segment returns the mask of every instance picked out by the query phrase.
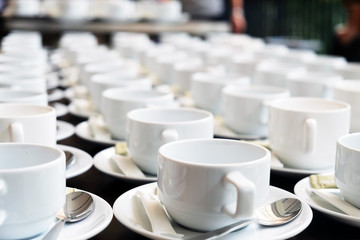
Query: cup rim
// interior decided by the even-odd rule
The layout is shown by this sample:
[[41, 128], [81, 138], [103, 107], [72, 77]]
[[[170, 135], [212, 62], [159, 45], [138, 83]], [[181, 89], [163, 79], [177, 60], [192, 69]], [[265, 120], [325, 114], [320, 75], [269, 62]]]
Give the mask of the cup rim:
[[[114, 87], [116, 88], [111, 88], [107, 89], [102, 92], [102, 97], [105, 99], [113, 100], [117, 101], [138, 102], [151, 101], [151, 100], [155, 101], [168, 100], [174, 99], [174, 95], [172, 93], [168, 93], [152, 89], [147, 89], [149, 90], [143, 89], [136, 89], [120, 87]], [[132, 98], [126, 97], [120, 94], [125, 92], [132, 93], [158, 93], [158, 95], [144, 97], [138, 98], [130, 97]], [[114, 92], [118, 93], [116, 94], [118, 95], [111, 94]]]
[[[157, 125], [164, 125], [162, 124], [171, 125], [180, 125], [191, 124], [204, 121], [213, 120], [214, 118], [213, 114], [211, 112], [204, 110], [191, 108], [179, 107], [156, 107], [154, 108], [141, 108], [132, 110], [126, 114], [128, 119], [131, 121], [138, 123]], [[202, 118], [192, 120], [184, 121], [175, 121], [171, 122], [159, 121], [150, 121], [146, 120], [134, 119], [133, 115], [144, 112], [151, 112], [153, 111], [167, 111], [171, 112], [172, 111], [193, 112], [199, 113], [204, 115], [204, 117]]]
[[90, 82], [91, 82], [95, 84], [104, 84], [119, 83], [119, 84], [123, 83], [129, 85], [133, 82], [147, 81], [151, 81], [149, 77], [147, 75], [143, 74], [136, 74], [132, 75], [130, 71], [128, 75], [115, 74], [117, 73], [115, 72], [110, 72], [106, 73], [99, 73], [92, 76], [91, 75]]
[[[266, 85], [242, 85], [230, 84], [232, 85], [225, 86], [222, 91], [223, 94], [226, 95], [233, 97], [237, 97], [256, 98], [272, 98], [278, 96], [290, 97], [290, 92], [289, 90], [285, 88]], [[257, 94], [259, 93], [254, 94], [250, 93], [246, 90], [251, 89], [255, 90], [260, 89], [270, 90], [269, 91], [269, 92], [265, 94]]]
[[[329, 114], [337, 112], [349, 111], [351, 109], [350, 104], [347, 103], [343, 101], [331, 99], [327, 99], [315, 97], [287, 97], [289, 98], [284, 98], [276, 99], [270, 102], [269, 107], [273, 109], [290, 112], [307, 113], [319, 113], [324, 114], [328, 113]], [[310, 109], [296, 109], [292, 108], [287, 105], [284, 106], [285, 105], [281, 104], [285, 102], [288, 105], [289, 101], [307, 101], [309, 102], [314, 101], [326, 103], [331, 104], [336, 104], [340, 106], [341, 107], [330, 109], [318, 109], [314, 110]]]
[[21, 173], [30, 171], [34, 171], [40, 169], [45, 168], [51, 165], [55, 164], [62, 159], [65, 159], [65, 155], [63, 151], [55, 147], [48, 146], [39, 144], [28, 143], [22, 142], [15, 142], [9, 143], [11, 142], [7, 142], [5, 143], [0, 143], [0, 150], [4, 147], [16, 148], [17, 146], [34, 147], [38, 148], [47, 149], [58, 153], [58, 156], [50, 161], [43, 163], [25, 167], [14, 168], [6, 169], [0, 169], [0, 174]]
[[208, 72], [197, 72], [192, 75], [191, 80], [192, 82], [199, 83], [223, 85], [228, 84], [246, 83], [250, 83], [250, 79], [248, 75], [237, 73], [233, 73], [215, 74]]
[[360, 138], [360, 132], [355, 132], [357, 133], [350, 133], [342, 136], [338, 138], [337, 143], [339, 145], [343, 147], [359, 153], [360, 153], [360, 148], [358, 149], [355, 148], [351, 146], [348, 145], [350, 144], [345, 144], [346, 139], [358, 137], [359, 140]]
[[[336, 82], [334, 85], [335, 92], [337, 90], [348, 92], [353, 92], [358, 93], [360, 92], [360, 78], [358, 79], [348, 79]], [[358, 89], [352, 87], [354, 83], [356, 85], [359, 87]]]
[[[202, 167], [211, 168], [221, 168], [233, 166], [242, 166], [251, 165], [255, 163], [260, 162], [267, 158], [270, 160], [271, 155], [269, 150], [262, 146], [252, 143], [244, 141], [239, 140], [227, 139], [218, 139], [214, 138], [208, 139], [203, 138], [200, 138], [196, 139], [190, 139], [180, 140], [168, 143], [165, 144], [160, 147], [158, 151], [158, 155], [170, 161], [180, 164], [188, 166]], [[163, 152], [166, 148], [172, 145], [176, 144], [180, 144], [186, 142], [228, 142], [234, 144], [241, 144], [248, 145], [254, 147], [255, 147], [264, 151], [264, 156], [261, 157], [255, 160], [246, 162], [230, 163], [203, 163], [184, 161], [171, 157], [167, 157]]]
[[49, 111], [38, 113], [33, 113], [26, 115], [10, 116], [6, 115], [0, 116], [0, 119], [4, 119], [15, 118], [19, 119], [32, 118], [41, 116], [54, 114], [56, 117], [56, 111], [53, 107], [49, 106], [42, 105], [36, 104], [18, 103], [9, 103], [5, 102], [7, 103], [0, 103], [0, 110], [3, 106], [5, 107], [12, 108], [16, 107], [29, 108], [45, 109]]

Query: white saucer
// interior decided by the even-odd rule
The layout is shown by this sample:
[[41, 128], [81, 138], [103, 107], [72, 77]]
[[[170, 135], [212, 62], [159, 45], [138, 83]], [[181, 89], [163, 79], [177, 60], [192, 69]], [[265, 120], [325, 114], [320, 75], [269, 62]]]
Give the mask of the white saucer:
[[58, 120], [57, 121], [57, 141], [59, 141], [67, 138], [71, 136], [75, 133], [75, 127], [70, 123], [64, 121]]
[[108, 145], [114, 145], [118, 142], [124, 141], [122, 140], [109, 139], [103, 140], [95, 139], [93, 135], [91, 133], [89, 129], [90, 128], [87, 120], [83, 122], [78, 124], [75, 128], [75, 133], [81, 138], [89, 141], [92, 142]]
[[[68, 108], [70, 113], [75, 116], [82, 118], [89, 118], [91, 115], [98, 114], [93, 108], [87, 99], [73, 99], [71, 103], [69, 104]], [[80, 107], [81, 105], [81, 109]]]
[[356, 227], [360, 227], [360, 218], [352, 216], [350, 216], [344, 213], [316, 195], [307, 191], [312, 188], [311, 187], [310, 185], [310, 181], [308, 177], [306, 177], [298, 182], [295, 186], [294, 189], [295, 194], [300, 197], [304, 200], [313, 208], [325, 214], [334, 219], [339, 221]]
[[57, 117], [61, 117], [65, 115], [69, 112], [68, 109], [68, 107], [64, 104], [58, 102], [54, 102], [49, 105], [56, 109], [56, 115]]
[[[130, 190], [121, 195], [114, 203], [113, 208], [114, 214], [118, 221], [133, 231], [148, 238], [160, 240], [161, 239], [171, 239], [171, 238], [153, 233], [150, 229], [150, 223], [141, 211], [137, 206], [136, 202], [133, 197], [138, 190], [150, 192], [153, 192], [158, 183], [148, 183], [150, 184], [143, 185]], [[308, 227], [313, 217], [312, 211], [308, 204], [302, 200], [303, 209], [299, 216], [290, 223], [276, 227], [262, 227], [255, 223], [252, 223], [243, 229], [232, 233], [222, 238], [223, 239], [233, 240], [244, 239], [269, 239], [273, 238], [280, 239], [284, 239], [289, 238], [298, 234]], [[284, 197], [296, 197], [294, 194], [278, 188], [270, 186], [268, 198], [266, 201], [269, 203]], [[194, 236], [199, 233], [184, 228], [175, 224], [174, 228], [177, 233], [184, 235], [184, 239]]]
[[309, 175], [323, 173], [334, 172], [334, 168], [320, 169], [312, 170], [314, 169], [299, 169], [291, 168], [284, 166], [278, 158], [273, 154], [272, 153], [271, 160], [271, 169], [273, 172], [280, 173], [285, 175], [298, 176], [307, 176]]
[[265, 136], [256, 135], [248, 134], [242, 134], [234, 132], [234, 131], [226, 126], [220, 116], [216, 116], [215, 118], [214, 116], [214, 133], [215, 137], [222, 138], [244, 139], [249, 140], [265, 139], [267, 137]]
[[[58, 240], [69, 240], [67, 239], [75, 240], [79, 240], [88, 239], [96, 235], [104, 230], [110, 223], [113, 217], [113, 212], [111, 207], [105, 200], [94, 194], [90, 193], [94, 200], [95, 206], [94, 210], [88, 217], [81, 221], [75, 223], [71, 223], [65, 224], [62, 230], [59, 235]], [[41, 240], [44, 236], [45, 233], [33, 239], [31, 240]], [[72, 190], [72, 188], [67, 188], [67, 190]], [[75, 191], [79, 191], [77, 188]]]
[[67, 167], [66, 172], [66, 179], [69, 179], [76, 176], [80, 175], [88, 170], [92, 167], [93, 163], [93, 158], [89, 154], [84, 151], [80, 149], [69, 146], [63, 145], [58, 144], [57, 147], [61, 150], [66, 151], [64, 150], [71, 152], [74, 156], [74, 161]]
[[156, 176], [148, 175], [147, 174], [145, 178], [141, 177], [133, 176], [127, 176], [122, 173], [116, 165], [111, 159], [111, 155], [115, 154], [115, 147], [112, 147], [105, 149], [98, 153], [94, 156], [94, 167], [95, 167], [99, 170], [109, 175], [122, 179], [135, 182], [152, 182], [157, 181], [157, 177]]
[[53, 89], [55, 90], [51, 90], [50, 93], [49, 95], [48, 93], [48, 102], [58, 101], [62, 99], [64, 97], [64, 93], [63, 90], [59, 89]]

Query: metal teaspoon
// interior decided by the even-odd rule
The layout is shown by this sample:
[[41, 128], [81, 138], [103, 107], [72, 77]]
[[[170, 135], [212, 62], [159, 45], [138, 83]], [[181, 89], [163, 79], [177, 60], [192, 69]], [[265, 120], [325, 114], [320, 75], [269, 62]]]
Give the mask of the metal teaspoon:
[[284, 224], [289, 222], [297, 217], [300, 213], [302, 209], [302, 205], [301, 201], [295, 198], [283, 198], [272, 203], [264, 206], [257, 210], [255, 218], [249, 220], [245, 220], [241, 221], [235, 223], [215, 230], [199, 234], [193, 237], [187, 238], [185, 240], [197, 240], [214, 239], [225, 235], [239, 229], [244, 227], [254, 221], [261, 225], [268, 226], [276, 226]]
[[67, 222], [76, 222], [81, 220], [85, 218], [90, 215], [93, 211], [95, 206], [92, 196], [88, 193], [79, 191], [80, 192], [72, 192], [66, 195], [66, 201], [62, 209], [58, 212], [57, 217], [58, 221], [46, 234], [42, 240], [52, 240], [57, 239], [60, 232], [66, 221]]

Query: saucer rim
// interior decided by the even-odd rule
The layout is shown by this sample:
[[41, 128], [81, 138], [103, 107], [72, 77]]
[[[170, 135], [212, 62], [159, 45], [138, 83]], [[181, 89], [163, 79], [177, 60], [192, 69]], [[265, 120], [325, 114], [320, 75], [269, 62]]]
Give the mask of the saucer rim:
[[309, 177], [305, 177], [296, 183], [294, 187], [294, 191], [295, 195], [302, 198], [310, 207], [315, 209], [320, 212], [336, 220], [350, 225], [356, 227], [360, 227], [360, 218], [354, 216], [350, 216], [344, 213], [341, 213], [341, 211], [337, 212], [322, 206], [321, 205], [316, 203], [313, 199], [306, 191], [311, 188], [310, 183]]
[[[56, 111], [56, 117], [62, 117], [69, 113], [68, 106], [62, 103], [58, 102], [54, 102], [52, 103], [58, 106], [58, 108], [54, 106], [53, 107]], [[61, 111], [58, 111], [58, 109], [59, 107]]]
[[[70, 137], [75, 134], [75, 129], [74, 125], [68, 122], [61, 120], [57, 120], [56, 124], [60, 130], [62, 127], [63, 133], [59, 133], [62, 131], [58, 130], [57, 129], [56, 140], [59, 141], [66, 139]], [[66, 133], [65, 131], [66, 129]]]
[[[75, 157], [79, 157], [78, 158], [77, 160], [82, 162], [86, 164], [80, 164], [84, 166], [81, 168], [78, 167], [77, 170], [74, 170], [74, 169], [70, 172], [67, 171], [69, 170], [76, 167], [77, 161], [75, 161], [75, 167], [74, 165], [70, 165], [67, 170], [66, 173], [66, 179], [70, 179], [74, 177], [78, 176], [88, 171], [93, 165], [93, 159], [90, 154], [78, 148], [66, 145], [61, 144], [57, 144], [57, 146], [59, 149], [64, 151], [65, 150], [69, 151], [74, 154]], [[79, 159], [80, 156], [80, 161]]]
[[[137, 226], [136, 223], [131, 223], [130, 216], [124, 216], [119, 209], [121, 210], [121, 204], [125, 201], [129, 201], [131, 197], [135, 194], [137, 190], [144, 189], [154, 189], [157, 183], [153, 182], [136, 187], [129, 190], [120, 195], [115, 201], [113, 205], [113, 210], [115, 218], [118, 221], [130, 230], [140, 235], [153, 239], [159, 240], [163, 240], [174, 239], [168, 237], [159, 235], [149, 231], [145, 229], [141, 226]], [[281, 236], [277, 235], [274, 239], [284, 239], [292, 237], [297, 235], [303, 231], [308, 227], [311, 222], [313, 218], [313, 213], [309, 205], [305, 201], [300, 198], [297, 198], [302, 202], [303, 206], [303, 210], [300, 214], [304, 219], [300, 222], [301, 226], [286, 232], [284, 231]], [[272, 186], [270, 186], [269, 190], [276, 191], [276, 194], [285, 194], [289, 196], [295, 196], [295, 194], [280, 188]], [[261, 228], [257, 228], [256, 231], [261, 231]], [[186, 229], [187, 232], [191, 230]], [[134, 203], [130, 203], [131, 205]], [[233, 235], [237, 233], [233, 233]], [[227, 235], [230, 236], [231, 234]]]
[[[95, 143], [106, 145], [114, 145], [119, 142], [121, 142], [124, 140], [114, 140], [110, 139], [109, 141], [103, 141], [94, 139], [91, 135], [88, 130], [86, 130], [88, 127], [88, 120], [86, 120], [80, 123], [75, 126], [75, 134], [79, 137], [85, 140]], [[86, 134], [82, 133], [85, 132], [86, 132]]]
[[99, 152], [94, 156], [93, 160], [94, 164], [93, 164], [95, 168], [104, 173], [111, 176], [121, 179], [129, 181], [146, 183], [144, 182], [155, 182], [157, 181], [157, 176], [151, 177], [147, 175], [146, 176], [145, 178], [133, 176], [127, 176], [119, 172], [117, 172], [109, 171], [103, 168], [100, 163], [102, 161], [110, 161], [110, 158], [106, 156], [102, 156], [105, 155], [115, 153], [115, 147], [111, 147], [104, 149]]
[[[282, 173], [292, 175], [297, 175], [302, 176], [306, 175], [319, 174], [331, 172], [334, 172], [334, 167], [323, 169], [307, 170], [309, 169], [301, 169], [291, 168], [283, 166], [282, 167], [278, 166], [271, 165], [271, 171], [277, 172], [278, 173]], [[276, 157], [278, 161], [279, 161], [282, 163], [280, 159], [270, 150], [272, 156]], [[271, 162], [272, 164], [272, 161]]]
[[[221, 123], [219, 119], [220, 117], [222, 122], [223, 117], [220, 115], [216, 114], [216, 115], [214, 118], [214, 136], [218, 138], [228, 138], [244, 140], [262, 140], [267, 139], [267, 136], [256, 135], [250, 134], [241, 134], [234, 131], [227, 126], [223, 123]], [[216, 125], [227, 130], [228, 131], [229, 131], [234, 135], [222, 134], [218, 131], [219, 129], [215, 127]]]
[[58, 88], [54, 88], [56, 89], [53, 89], [52, 93], [48, 94], [48, 102], [55, 102], [60, 100], [64, 98], [64, 91]]

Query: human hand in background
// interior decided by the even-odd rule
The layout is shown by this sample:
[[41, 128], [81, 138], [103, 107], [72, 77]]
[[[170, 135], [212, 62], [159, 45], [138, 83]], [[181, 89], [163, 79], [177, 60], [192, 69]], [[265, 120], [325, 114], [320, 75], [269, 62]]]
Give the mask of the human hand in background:
[[236, 7], [232, 9], [231, 16], [231, 22], [232, 32], [235, 33], [244, 33], [246, 30], [247, 25], [243, 10], [241, 7]]

